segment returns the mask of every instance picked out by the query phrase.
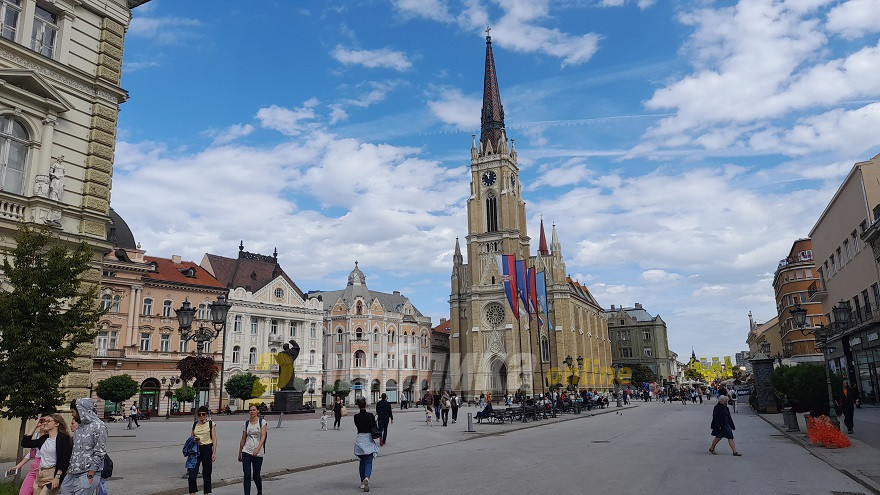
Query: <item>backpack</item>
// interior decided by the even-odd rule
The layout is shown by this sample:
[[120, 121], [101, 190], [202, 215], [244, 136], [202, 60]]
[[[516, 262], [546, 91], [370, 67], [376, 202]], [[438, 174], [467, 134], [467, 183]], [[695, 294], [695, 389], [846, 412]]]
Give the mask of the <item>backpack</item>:
[[105, 453], [103, 459], [103, 466], [101, 470], [100, 477], [102, 479], [108, 479], [112, 476], [113, 470], [113, 462], [108, 454]]
[[[267, 427], [267, 432], [266, 437], [263, 444], [263, 449], [264, 453], [265, 453], [267, 442], [268, 444], [268, 425]], [[264, 420], [263, 418], [259, 418], [258, 421], [258, 425], [261, 430], [264, 424], [267, 424]], [[246, 432], [248, 426], [250, 422], [250, 420], [246, 420], [244, 427]]]

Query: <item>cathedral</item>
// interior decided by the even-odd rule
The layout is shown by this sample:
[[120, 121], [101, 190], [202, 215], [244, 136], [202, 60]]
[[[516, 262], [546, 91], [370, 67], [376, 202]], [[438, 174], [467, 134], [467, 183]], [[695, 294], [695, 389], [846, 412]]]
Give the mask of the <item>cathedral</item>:
[[[553, 387], [605, 390], [612, 387], [614, 371], [611, 367], [611, 347], [606, 320], [602, 316], [602, 309], [586, 287], [568, 277], [555, 225], [548, 245], [541, 220], [538, 253], [532, 256], [526, 227], [527, 215], [519, 178], [515, 143], [507, 139], [491, 41], [487, 35], [480, 139], [473, 138], [471, 150], [471, 190], [467, 205], [468, 233], [465, 243], [468, 258], [465, 264], [460, 242], [456, 239], [451, 280], [450, 311], [450, 380], [452, 388], [470, 397], [474, 394], [487, 393], [497, 396], [518, 391], [533, 395], [549, 392]], [[500, 255], [512, 255], [537, 272], [545, 272], [547, 307], [534, 319], [521, 309], [515, 317], [505, 294], [504, 276], [499, 270]]]

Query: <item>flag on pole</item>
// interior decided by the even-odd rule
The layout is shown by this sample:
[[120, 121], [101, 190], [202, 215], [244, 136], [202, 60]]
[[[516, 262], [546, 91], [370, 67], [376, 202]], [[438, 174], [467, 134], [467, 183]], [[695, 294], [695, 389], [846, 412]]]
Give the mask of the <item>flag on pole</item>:
[[534, 267], [528, 268], [527, 281], [528, 295], [529, 303], [531, 310], [537, 317], [539, 326], [543, 324], [540, 317], [536, 286], [536, 269]]
[[531, 314], [529, 309], [528, 294], [528, 284], [526, 274], [527, 273], [524, 260], [516, 260], [515, 262], [517, 285], [517, 289], [520, 301], [521, 301], [526, 312], [529, 316], [529, 320], [531, 320]]
[[544, 271], [536, 273], [536, 289], [538, 300], [540, 304], [540, 311], [543, 311], [547, 318], [548, 326], [552, 331], [553, 325], [549, 318], [549, 310], [547, 300], [546, 279], [546, 275]]
[[516, 299], [518, 290], [515, 263], [515, 257], [512, 255], [501, 255], [497, 257], [499, 268], [499, 273], [502, 274], [502, 280], [507, 298], [514, 317], [518, 320], [519, 316], [518, 305]]

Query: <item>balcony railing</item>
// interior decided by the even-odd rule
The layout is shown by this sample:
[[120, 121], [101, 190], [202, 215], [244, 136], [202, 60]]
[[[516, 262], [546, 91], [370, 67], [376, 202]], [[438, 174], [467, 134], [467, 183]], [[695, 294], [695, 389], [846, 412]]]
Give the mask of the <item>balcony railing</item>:
[[111, 358], [124, 358], [124, 349], [111, 349], [97, 348], [95, 354], [96, 357]]
[[282, 342], [284, 337], [280, 334], [270, 334], [268, 338], [269, 342]]
[[24, 221], [26, 207], [22, 204], [9, 199], [0, 197], [0, 218], [16, 221]]
[[825, 297], [827, 293], [822, 283], [818, 280], [814, 280], [808, 288], [808, 294], [810, 302], [815, 302], [820, 300]]

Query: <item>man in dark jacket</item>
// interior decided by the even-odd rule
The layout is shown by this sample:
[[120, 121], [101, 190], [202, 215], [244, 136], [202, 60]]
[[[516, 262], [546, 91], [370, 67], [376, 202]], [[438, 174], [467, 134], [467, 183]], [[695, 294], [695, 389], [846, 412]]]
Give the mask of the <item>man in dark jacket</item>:
[[438, 421], [440, 420], [441, 412], [440, 404], [441, 396], [439, 392], [435, 390], [432, 398], [436, 417]]
[[391, 404], [387, 400], [387, 394], [383, 393], [380, 400], [376, 405], [377, 423], [382, 435], [380, 439], [380, 446], [385, 446], [389, 422], [393, 425], [393, 416]]

